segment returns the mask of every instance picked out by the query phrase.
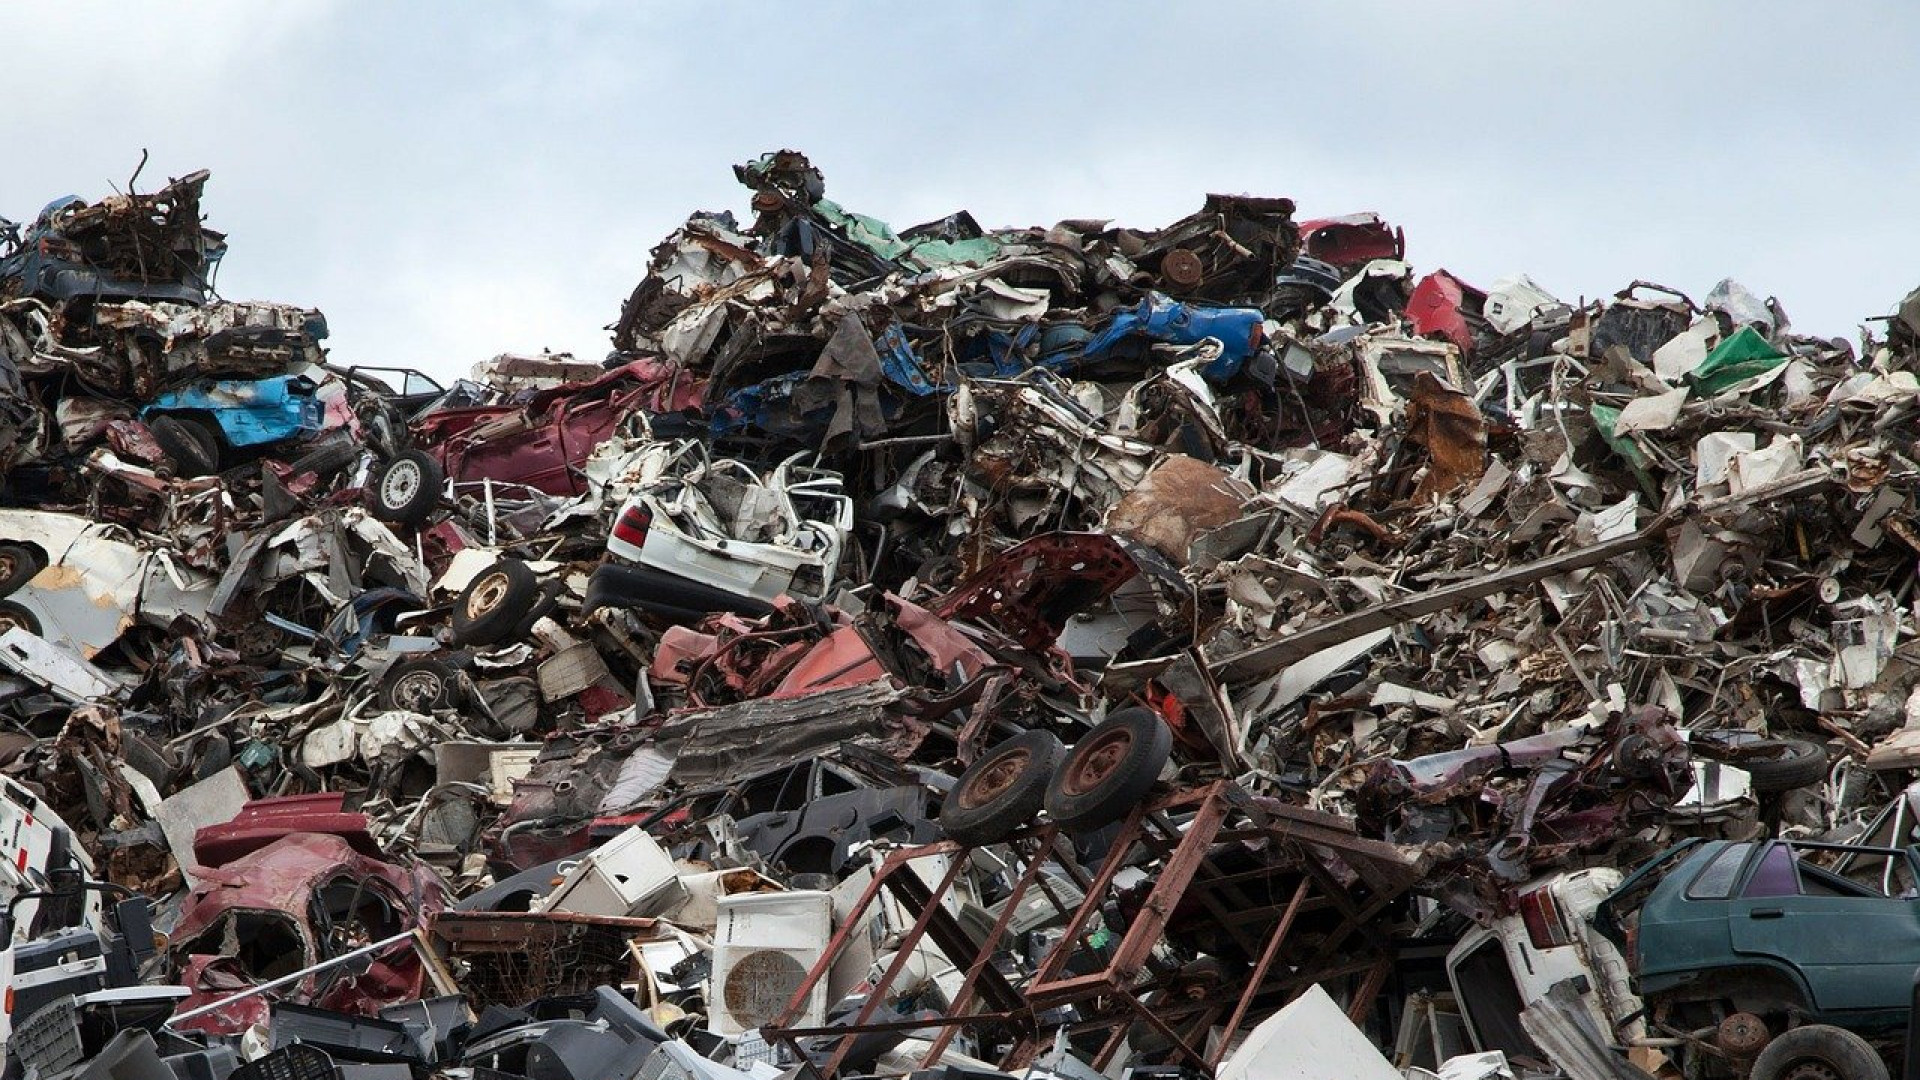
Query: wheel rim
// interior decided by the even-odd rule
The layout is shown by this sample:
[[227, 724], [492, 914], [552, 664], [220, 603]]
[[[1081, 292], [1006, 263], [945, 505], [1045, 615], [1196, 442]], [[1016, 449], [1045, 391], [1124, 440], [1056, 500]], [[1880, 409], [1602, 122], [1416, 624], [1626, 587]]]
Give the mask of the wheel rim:
[[380, 488], [381, 501], [390, 508], [399, 508], [404, 506], [416, 496], [422, 485], [421, 471], [416, 463], [408, 460], [401, 460], [392, 464], [382, 478]]
[[18, 568], [18, 561], [12, 552], [0, 552], [0, 578], [12, 577]]
[[0, 612], [0, 633], [16, 628], [32, 633], [32, 628], [25, 618], [14, 612]]
[[396, 704], [409, 711], [426, 712], [442, 695], [443, 683], [438, 675], [429, 671], [414, 671], [401, 676], [394, 684], [391, 696]]
[[466, 605], [466, 613], [470, 619], [480, 619], [499, 606], [504, 600], [509, 590], [508, 576], [503, 572], [494, 572], [481, 579], [470, 596]]
[[963, 787], [958, 794], [958, 803], [964, 809], [975, 809], [988, 804], [1008, 791], [1029, 766], [1032, 753], [1023, 747], [1009, 752], [992, 761]]
[[254, 658], [267, 656], [278, 650], [283, 639], [283, 633], [273, 624], [262, 621], [248, 624], [239, 631], [235, 643], [238, 650], [244, 656]]
[[1109, 778], [1130, 753], [1134, 741], [1132, 731], [1123, 727], [1118, 727], [1099, 736], [1074, 751], [1063, 782], [1063, 789], [1068, 795], [1078, 796], [1087, 794]]

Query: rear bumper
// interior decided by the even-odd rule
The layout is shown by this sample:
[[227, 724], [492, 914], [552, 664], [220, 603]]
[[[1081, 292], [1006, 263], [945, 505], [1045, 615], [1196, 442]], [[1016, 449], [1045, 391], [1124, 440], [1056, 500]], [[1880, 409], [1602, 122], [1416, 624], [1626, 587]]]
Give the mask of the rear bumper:
[[728, 612], [754, 616], [768, 614], [773, 607], [762, 600], [733, 593], [652, 568], [603, 563], [589, 577], [584, 604], [586, 613], [605, 607], [638, 610], [673, 620], [692, 622], [716, 612]]

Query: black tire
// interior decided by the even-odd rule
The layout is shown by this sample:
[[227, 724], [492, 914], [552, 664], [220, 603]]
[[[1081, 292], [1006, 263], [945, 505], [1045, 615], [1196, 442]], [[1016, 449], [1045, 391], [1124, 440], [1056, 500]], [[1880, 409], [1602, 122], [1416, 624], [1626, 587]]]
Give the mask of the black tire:
[[1094, 830], [1125, 817], [1150, 791], [1171, 753], [1172, 732], [1151, 709], [1135, 707], [1116, 711], [1077, 742], [1054, 777], [1045, 796], [1045, 810], [1063, 829], [1074, 833]]
[[988, 749], [967, 769], [943, 799], [937, 822], [952, 841], [972, 846], [995, 843], [1027, 825], [1043, 807], [1049, 783], [1067, 754], [1064, 745], [1049, 731], [1029, 729]]
[[1764, 794], [1786, 792], [1818, 783], [1825, 778], [1827, 770], [1827, 755], [1824, 747], [1814, 741], [1797, 739], [1779, 739], [1750, 744], [1731, 763], [1749, 773], [1754, 791]]
[[473, 579], [456, 600], [452, 614], [452, 628], [459, 643], [481, 646], [496, 644], [508, 638], [535, 602], [540, 586], [531, 569], [522, 560], [500, 559]]
[[439, 504], [445, 480], [444, 470], [438, 461], [421, 451], [409, 450], [395, 456], [377, 469], [369, 480], [365, 495], [371, 514], [381, 520], [411, 526], [422, 524]]
[[562, 587], [559, 581], [551, 581], [541, 586], [529, 612], [515, 625], [510, 636], [513, 640], [523, 640], [530, 634], [533, 626], [539, 620], [552, 614], [558, 607], [558, 597]]
[[0, 598], [10, 595], [45, 568], [45, 564], [39, 553], [30, 547], [13, 544], [0, 544]]
[[356, 460], [362, 452], [360, 446], [344, 441], [331, 441], [318, 446], [288, 464], [292, 475], [312, 474], [324, 477], [336, 472]]
[[149, 420], [146, 425], [161, 448], [174, 463], [180, 476], [195, 477], [213, 475], [219, 471], [219, 438], [201, 422], [189, 417], [162, 414]]
[[383, 680], [378, 700], [383, 708], [425, 713], [452, 706], [457, 676], [456, 669], [441, 661], [429, 658], [400, 661], [389, 669]]
[[37, 636], [42, 634], [42, 627], [36, 616], [30, 611], [16, 602], [8, 601], [0, 601], [0, 633], [4, 633], [7, 629], [17, 627]]
[[1867, 1041], [1855, 1033], [1834, 1026], [1814, 1024], [1794, 1028], [1773, 1039], [1757, 1056], [1748, 1080], [1889, 1080], [1890, 1074], [1885, 1062]]

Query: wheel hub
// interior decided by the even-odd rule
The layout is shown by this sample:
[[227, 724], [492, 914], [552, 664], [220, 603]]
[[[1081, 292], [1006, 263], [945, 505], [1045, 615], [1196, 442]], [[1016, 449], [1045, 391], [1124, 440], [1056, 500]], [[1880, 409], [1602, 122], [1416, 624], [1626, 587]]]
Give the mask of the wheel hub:
[[482, 617], [502, 603], [509, 589], [508, 577], [503, 573], [493, 573], [482, 579], [470, 597], [467, 606], [468, 618], [477, 619]]
[[1076, 796], [1087, 794], [1109, 778], [1131, 751], [1133, 740], [1131, 732], [1123, 728], [1116, 728], [1083, 747], [1077, 748], [1072, 756], [1063, 788], [1068, 794]]
[[392, 695], [394, 701], [411, 712], [426, 712], [441, 695], [442, 682], [433, 672], [410, 672], [396, 681]]
[[1006, 754], [990, 764], [973, 778], [959, 794], [959, 804], [966, 809], [976, 809], [1003, 795], [1026, 770], [1031, 760], [1031, 753], [1023, 748]]
[[283, 638], [282, 632], [275, 625], [262, 621], [251, 622], [242, 627], [237, 633], [235, 643], [242, 655], [251, 658], [259, 658], [266, 657], [277, 651]]
[[410, 461], [401, 461], [391, 466], [382, 479], [381, 490], [382, 498], [390, 508], [402, 506], [412, 499], [420, 489], [422, 479], [418, 467]]
[[1753, 1014], [1742, 1012], [1727, 1016], [1719, 1025], [1716, 1032], [1715, 1042], [1732, 1057], [1742, 1060], [1749, 1060], [1756, 1056], [1770, 1040], [1771, 1036], [1763, 1020]]
[[1804, 1059], [1790, 1064], [1780, 1075], [1781, 1080], [1845, 1080], [1838, 1070], [1828, 1063], [1817, 1059]]

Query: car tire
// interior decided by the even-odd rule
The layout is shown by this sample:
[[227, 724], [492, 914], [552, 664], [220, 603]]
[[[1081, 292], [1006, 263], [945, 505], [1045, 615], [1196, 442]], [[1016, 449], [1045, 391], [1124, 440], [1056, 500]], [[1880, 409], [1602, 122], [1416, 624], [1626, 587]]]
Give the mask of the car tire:
[[1077, 742], [1053, 778], [1044, 800], [1047, 813], [1065, 830], [1075, 833], [1098, 829], [1123, 818], [1146, 798], [1171, 754], [1172, 730], [1150, 709], [1135, 707], [1116, 711]]
[[1889, 1080], [1889, 1070], [1881, 1057], [1866, 1040], [1851, 1031], [1828, 1025], [1813, 1024], [1794, 1028], [1774, 1038], [1757, 1056], [1748, 1080]]
[[36, 616], [28, 609], [15, 602], [9, 601], [0, 601], [0, 634], [11, 628], [17, 627], [37, 636], [42, 634], [42, 627]]
[[147, 427], [160, 447], [173, 462], [179, 475], [186, 477], [211, 476], [219, 471], [219, 441], [216, 435], [198, 420], [183, 416], [161, 415], [148, 420]]
[[1818, 783], [1825, 778], [1827, 770], [1827, 754], [1825, 748], [1815, 741], [1798, 739], [1777, 739], [1754, 744], [1731, 763], [1749, 774], [1754, 791], [1764, 794], [1786, 792]]
[[288, 467], [292, 475], [312, 474], [321, 477], [333, 474], [356, 460], [363, 451], [358, 445], [342, 441], [335, 441], [318, 446], [290, 463]]
[[0, 544], [0, 597], [11, 595], [45, 568], [44, 559], [33, 549], [24, 545]]
[[428, 713], [451, 706], [458, 672], [444, 661], [428, 658], [401, 661], [390, 668], [382, 682], [379, 698], [381, 707], [419, 713]]
[[411, 526], [422, 524], [439, 504], [445, 480], [444, 470], [438, 461], [421, 451], [409, 450], [395, 456], [378, 468], [368, 482], [366, 498], [371, 513], [380, 520]]
[[530, 634], [534, 624], [556, 611], [558, 607], [558, 597], [562, 587], [559, 581], [551, 581], [541, 586], [530, 610], [519, 621], [512, 630], [510, 637], [516, 640], [523, 640]]
[[496, 644], [508, 638], [535, 602], [539, 591], [539, 584], [533, 572], [524, 562], [513, 559], [500, 559], [473, 579], [457, 598], [452, 613], [452, 629], [459, 643], [480, 646]]
[[1067, 752], [1061, 741], [1049, 731], [1029, 730], [996, 744], [973, 762], [943, 799], [937, 821], [950, 840], [970, 846], [996, 843], [1029, 824], [1043, 807], [1048, 787]]

